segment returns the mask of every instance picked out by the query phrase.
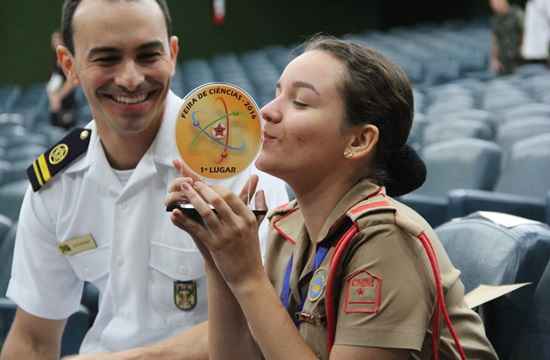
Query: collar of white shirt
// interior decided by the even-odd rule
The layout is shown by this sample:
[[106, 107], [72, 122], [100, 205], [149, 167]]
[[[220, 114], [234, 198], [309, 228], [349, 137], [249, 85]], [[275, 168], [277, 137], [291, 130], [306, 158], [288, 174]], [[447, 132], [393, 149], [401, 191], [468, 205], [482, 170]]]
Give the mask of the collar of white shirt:
[[[171, 91], [168, 92], [162, 123], [156, 138], [144, 157], [149, 155], [156, 164], [172, 167], [172, 160], [180, 158], [175, 141], [175, 126], [181, 105], [183, 101]], [[85, 156], [80, 159], [74, 164], [67, 169], [67, 173], [73, 173], [85, 170], [93, 164], [98, 158], [98, 152], [103, 152], [96, 130], [95, 122], [93, 120], [85, 126], [92, 130], [89, 148]]]

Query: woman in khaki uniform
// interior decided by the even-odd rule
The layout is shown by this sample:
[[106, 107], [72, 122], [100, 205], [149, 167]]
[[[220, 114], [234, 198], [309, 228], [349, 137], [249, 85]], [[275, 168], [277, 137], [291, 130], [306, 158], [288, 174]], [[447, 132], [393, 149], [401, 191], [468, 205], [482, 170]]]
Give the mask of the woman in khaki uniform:
[[[246, 191], [239, 197], [220, 187], [211, 187], [190, 177], [183, 177], [172, 183], [167, 202], [185, 199], [193, 204], [203, 219], [204, 226], [188, 218], [179, 209], [172, 212], [172, 222], [192, 234], [205, 259], [208, 281], [210, 355], [212, 359], [330, 359], [495, 359], [496, 355], [486, 337], [479, 317], [465, 305], [463, 285], [434, 232], [418, 214], [388, 196], [408, 193], [421, 185], [426, 177], [424, 164], [406, 143], [414, 112], [412, 90], [404, 72], [378, 53], [358, 44], [319, 36], [306, 44], [304, 53], [289, 63], [277, 84], [276, 97], [261, 110], [265, 121], [263, 149], [256, 163], [257, 167], [285, 180], [295, 192], [296, 200], [268, 215], [272, 228], [265, 269], [262, 264], [257, 234], [257, 220], [244, 203]], [[256, 207], [262, 207], [263, 194], [256, 194]], [[185, 176], [189, 175], [180, 162], [175, 162]], [[254, 189], [256, 180], [252, 177], [248, 187]]]

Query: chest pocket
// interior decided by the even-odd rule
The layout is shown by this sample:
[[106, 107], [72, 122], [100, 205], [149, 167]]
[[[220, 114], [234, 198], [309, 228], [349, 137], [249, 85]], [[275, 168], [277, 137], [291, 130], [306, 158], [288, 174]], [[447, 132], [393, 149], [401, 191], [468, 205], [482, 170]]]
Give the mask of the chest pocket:
[[[198, 250], [194, 248], [178, 248], [156, 242], [151, 243], [150, 263], [151, 273], [150, 295], [154, 307], [164, 312], [188, 310], [189, 311], [193, 310], [196, 306], [188, 302], [194, 302], [205, 301], [204, 270], [204, 264], [202, 256]], [[177, 293], [181, 294], [182, 290], [187, 298], [187, 299], [176, 298]], [[185, 289], [178, 288], [179, 284], [184, 284]]]
[[110, 265], [111, 250], [111, 246], [101, 246], [101, 247], [73, 255], [66, 256], [77, 276], [81, 280], [91, 282], [96, 282], [108, 274]]

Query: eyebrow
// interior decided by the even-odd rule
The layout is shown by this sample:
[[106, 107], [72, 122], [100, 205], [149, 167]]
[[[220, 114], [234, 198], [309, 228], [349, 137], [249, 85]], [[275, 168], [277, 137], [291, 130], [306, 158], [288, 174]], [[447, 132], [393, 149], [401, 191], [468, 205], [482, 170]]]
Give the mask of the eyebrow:
[[[98, 55], [117, 54], [121, 52], [119, 48], [107, 46], [102, 46], [104, 47], [100, 47], [92, 48], [89, 53], [88, 58], [90, 59]], [[153, 41], [140, 45], [137, 49], [137, 51], [142, 52], [140, 51], [154, 50], [158, 49], [162, 50], [164, 49], [162, 41], [155, 40], [157, 41]]]
[[140, 45], [137, 49], [138, 51], [153, 50], [158, 50], [156, 49], [164, 50], [164, 47], [162, 42], [158, 40], [156, 40]]
[[[301, 81], [296, 81], [292, 83], [292, 86], [295, 88], [306, 88], [311, 90], [320, 96], [320, 94], [312, 84], [307, 82]], [[281, 84], [280, 86], [280, 82], [279, 81], [276, 85], [276, 88], [280, 90]]]
[[88, 54], [88, 59], [91, 59], [96, 56], [101, 55], [113, 54], [120, 53], [120, 50], [114, 47], [97, 47], [91, 49]]

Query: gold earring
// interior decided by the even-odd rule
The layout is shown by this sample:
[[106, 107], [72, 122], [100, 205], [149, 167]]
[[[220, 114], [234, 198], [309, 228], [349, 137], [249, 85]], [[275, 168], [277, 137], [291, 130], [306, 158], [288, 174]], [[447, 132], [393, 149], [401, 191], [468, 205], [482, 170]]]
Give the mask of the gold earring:
[[344, 156], [346, 159], [350, 159], [352, 158], [354, 154], [352, 150], [348, 149], [344, 151]]

